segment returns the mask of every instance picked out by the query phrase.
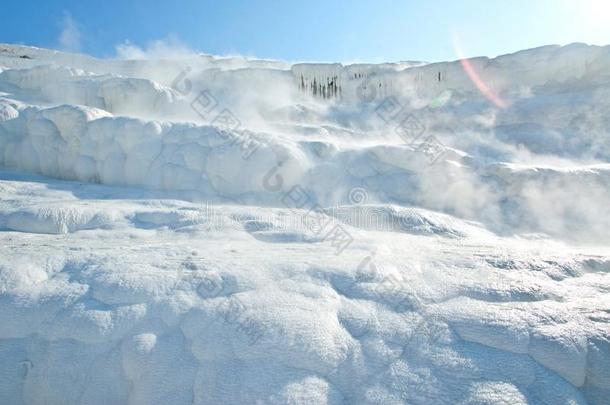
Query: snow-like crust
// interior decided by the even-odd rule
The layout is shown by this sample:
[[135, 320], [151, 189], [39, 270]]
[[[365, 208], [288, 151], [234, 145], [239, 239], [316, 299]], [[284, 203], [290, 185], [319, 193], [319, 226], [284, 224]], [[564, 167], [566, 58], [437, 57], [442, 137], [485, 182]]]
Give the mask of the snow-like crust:
[[[610, 85], [610, 48], [575, 45], [544, 47], [497, 57], [432, 64], [302, 64], [194, 55], [171, 59], [105, 60], [24, 46], [0, 45], [0, 325], [0, 404], [536, 404], [606, 404], [610, 395], [610, 249]], [[353, 241], [339, 252], [328, 230], [344, 229]], [[472, 69], [493, 93], [483, 95], [466, 70]], [[422, 145], [433, 145], [432, 134], [443, 152], [432, 156]], [[227, 112], [238, 121], [228, 125], [217, 118]], [[409, 137], [421, 129], [424, 144]]]

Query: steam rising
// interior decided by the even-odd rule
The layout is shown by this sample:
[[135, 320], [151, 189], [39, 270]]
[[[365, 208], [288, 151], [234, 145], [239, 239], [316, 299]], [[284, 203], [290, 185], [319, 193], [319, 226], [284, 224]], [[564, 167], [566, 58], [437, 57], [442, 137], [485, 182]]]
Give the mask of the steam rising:
[[[160, 137], [175, 136], [187, 142], [191, 130], [206, 138], [209, 124], [240, 140], [238, 144], [209, 146], [206, 166], [187, 165], [188, 159], [158, 155], [186, 172], [184, 179], [204, 176], [202, 182], [168, 183], [156, 181], [146, 169], [134, 184], [166, 188], [189, 189], [200, 193], [200, 198], [219, 198], [250, 203], [279, 204], [277, 197], [266, 193], [260, 182], [279, 163], [287, 190], [298, 183], [323, 207], [349, 204], [348, 192], [356, 186], [366, 190], [369, 203], [418, 206], [481, 222], [492, 231], [504, 234], [539, 233], [585, 243], [607, 243], [610, 239], [610, 221], [607, 208], [610, 202], [609, 80], [610, 49], [590, 46], [545, 47], [490, 59], [483, 58], [427, 65], [410, 64], [354, 65], [296, 64], [240, 57], [217, 57], [196, 53], [172, 37], [140, 47], [127, 42], [117, 47], [117, 59], [72, 63], [83, 71], [33, 66], [27, 70], [2, 72], [0, 80], [41, 93], [51, 102], [87, 105], [117, 116], [130, 115], [146, 120], [142, 128], [160, 125]], [[62, 42], [74, 45], [79, 36], [74, 21], [67, 15]], [[506, 102], [501, 108], [488, 101], [489, 95], [480, 93], [481, 83]], [[206, 94], [215, 107], [203, 115], [197, 106], [199, 95]], [[241, 158], [244, 141], [263, 145], [249, 158]], [[420, 135], [408, 134], [406, 121], [413, 120], [423, 128]], [[424, 152], [431, 144], [444, 153], [433, 162]], [[125, 131], [120, 118], [107, 118], [112, 131]], [[217, 121], [223, 111], [229, 112], [234, 122], [225, 127]], [[112, 182], [124, 183], [129, 174], [117, 173]], [[45, 173], [40, 164], [32, 170], [66, 178], [65, 172]], [[192, 122], [197, 126], [188, 130], [180, 122]], [[472, 82], [472, 70], [477, 72], [477, 83]], [[1, 125], [11, 134], [9, 121]], [[80, 131], [90, 131], [91, 121]], [[87, 136], [75, 129], [75, 137]], [[18, 120], [29, 120], [23, 113]]]
[[81, 34], [80, 30], [79, 25], [72, 17], [68, 12], [64, 12], [63, 17], [61, 21], [61, 31], [58, 39], [59, 47], [63, 50], [75, 52], [81, 50]]

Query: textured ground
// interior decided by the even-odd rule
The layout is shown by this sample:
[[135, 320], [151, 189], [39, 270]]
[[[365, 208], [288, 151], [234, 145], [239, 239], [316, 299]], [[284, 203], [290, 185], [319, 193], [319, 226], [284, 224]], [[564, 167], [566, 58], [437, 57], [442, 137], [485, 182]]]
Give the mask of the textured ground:
[[[609, 49], [581, 45], [533, 50], [489, 60], [471, 60], [500, 96], [501, 106], [482, 96], [458, 62], [414, 67], [403, 65], [299, 65], [190, 55], [178, 60], [133, 61], [103, 60], [24, 47], [0, 45], [0, 404], [609, 404], [610, 392], [610, 158], [607, 70]], [[299, 81], [339, 76], [342, 89], [318, 100]], [[218, 119], [226, 109], [239, 123]], [[410, 139], [419, 131], [426, 141]]]

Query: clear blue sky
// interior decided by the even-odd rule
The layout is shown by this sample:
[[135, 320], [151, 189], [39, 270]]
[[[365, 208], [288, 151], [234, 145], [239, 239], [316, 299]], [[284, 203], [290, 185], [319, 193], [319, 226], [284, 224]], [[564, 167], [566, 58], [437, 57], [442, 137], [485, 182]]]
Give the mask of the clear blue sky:
[[79, 0], [15, 1], [5, 0], [0, 8], [0, 42], [19, 43], [36, 46], [77, 50], [99, 56], [115, 56], [115, 46], [127, 40], [144, 49], [151, 41], [173, 37], [195, 50], [215, 54], [238, 54], [295, 61], [380, 61], [415, 60], [438, 61], [458, 58], [453, 47], [456, 36], [465, 56], [495, 55], [546, 44], [578, 42], [601, 44], [610, 43], [610, 0], [474, 0], [400, 1], [380, 0], [294, 1], [246, 0], [222, 1], [197, 0], [155, 2], [135, 0], [95, 2]]

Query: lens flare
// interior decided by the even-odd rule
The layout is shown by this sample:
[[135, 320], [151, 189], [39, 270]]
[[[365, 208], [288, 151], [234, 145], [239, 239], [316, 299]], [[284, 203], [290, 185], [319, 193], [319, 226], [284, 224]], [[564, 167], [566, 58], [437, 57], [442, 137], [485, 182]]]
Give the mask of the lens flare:
[[471, 60], [466, 58], [459, 43], [457, 36], [453, 36], [454, 49], [459, 59], [460, 64], [469, 78], [474, 84], [483, 96], [499, 108], [504, 109], [508, 107], [509, 103], [500, 97], [482, 78], [473, 64]]

